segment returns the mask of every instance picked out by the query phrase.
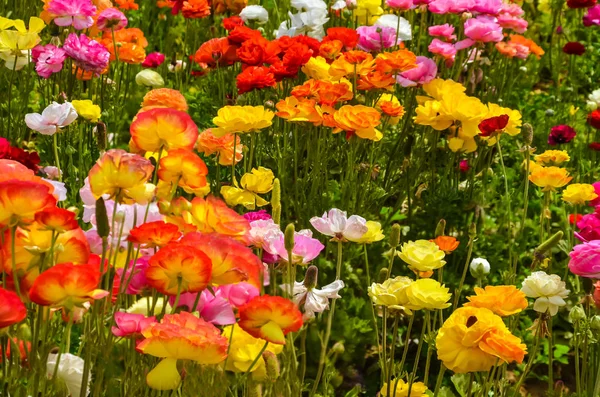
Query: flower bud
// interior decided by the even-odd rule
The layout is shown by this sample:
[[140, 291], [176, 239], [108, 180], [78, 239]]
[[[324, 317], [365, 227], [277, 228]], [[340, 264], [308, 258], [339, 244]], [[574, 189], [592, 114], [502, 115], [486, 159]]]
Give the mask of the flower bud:
[[528, 123], [524, 123], [522, 127], [524, 141], [526, 145], [530, 146], [533, 140], [533, 127]]
[[593, 331], [599, 332], [600, 330], [600, 315], [595, 315], [591, 318], [590, 323], [590, 329]]
[[379, 283], [383, 283], [388, 277], [388, 269], [385, 267], [380, 270], [378, 278], [379, 282]]
[[17, 330], [17, 338], [20, 340], [26, 341], [30, 341], [32, 336], [31, 331], [29, 325], [24, 323], [19, 326]]
[[272, 217], [275, 223], [279, 225], [281, 216], [281, 190], [279, 178], [275, 178], [273, 182], [273, 186], [271, 198], [272, 213]]
[[490, 272], [490, 263], [486, 259], [482, 258], [476, 258], [471, 261], [470, 266], [470, 272], [473, 277], [479, 279], [485, 278]]
[[277, 357], [273, 352], [266, 350], [262, 356], [265, 362], [267, 378], [274, 382], [274, 381], [278, 379], [281, 373], [280, 365], [279, 361]]
[[392, 225], [390, 236], [390, 246], [394, 248], [398, 246], [400, 242], [401, 230], [400, 225], [396, 223]]
[[445, 234], [446, 221], [444, 219], [440, 219], [440, 221], [439, 221], [435, 231], [435, 237], [444, 236]]
[[137, 74], [135, 78], [136, 84], [147, 87], [158, 88], [164, 86], [164, 81], [160, 74], [152, 70], [148, 69], [144, 69]]
[[305, 274], [305, 278], [303, 283], [306, 288], [310, 290], [310, 289], [314, 288], [317, 284], [318, 276], [318, 269], [316, 266], [312, 265], [307, 268], [307, 270]]
[[108, 221], [107, 212], [104, 200], [101, 196], [96, 202], [95, 211], [97, 226], [97, 231], [98, 235], [102, 238], [108, 237], [110, 231]]
[[262, 384], [258, 383], [254, 383], [256, 384], [250, 384], [248, 387], [248, 396], [251, 397], [263, 397], [263, 392], [262, 394], [263, 389]]
[[107, 132], [106, 124], [100, 121], [96, 123], [95, 134], [98, 148], [101, 152], [105, 151], [107, 147], [107, 136], [106, 132]]
[[342, 342], [336, 342], [332, 348], [332, 352], [336, 354], [342, 354], [345, 352], [345, 348]]
[[291, 223], [287, 225], [287, 226], [284, 233], [284, 246], [286, 250], [286, 251], [291, 252], [294, 248], [295, 244], [294, 237], [295, 232], [295, 228], [293, 223]]
[[468, 234], [471, 239], [473, 239], [477, 236], [477, 232], [476, 225], [475, 223], [471, 223], [469, 227]]
[[569, 315], [569, 319], [572, 323], [576, 323], [586, 318], [586, 314], [584, 310], [581, 306], [575, 306], [570, 310]]

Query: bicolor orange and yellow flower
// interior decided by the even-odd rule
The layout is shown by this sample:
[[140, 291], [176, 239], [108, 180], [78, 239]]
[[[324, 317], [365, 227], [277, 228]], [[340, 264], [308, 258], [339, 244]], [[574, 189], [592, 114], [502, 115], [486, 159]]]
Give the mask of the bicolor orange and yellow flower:
[[297, 332], [303, 325], [302, 314], [292, 301], [278, 296], [263, 295], [256, 297], [243, 306], [239, 308], [239, 313], [240, 319], [238, 323], [241, 328], [255, 338], [259, 338], [271, 343], [282, 345], [285, 344], [285, 335], [291, 332]]
[[137, 149], [147, 152], [159, 152], [163, 150], [184, 149], [191, 150], [196, 143], [198, 136], [198, 131], [197, 127], [191, 118], [186, 112], [169, 108], [155, 108], [138, 114], [131, 125], [130, 130], [132, 138], [132, 142]]

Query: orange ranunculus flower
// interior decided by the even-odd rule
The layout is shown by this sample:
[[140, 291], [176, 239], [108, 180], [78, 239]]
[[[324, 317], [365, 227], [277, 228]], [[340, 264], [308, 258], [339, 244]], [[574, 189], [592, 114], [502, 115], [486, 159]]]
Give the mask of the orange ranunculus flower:
[[198, 151], [207, 155], [217, 154], [219, 164], [224, 165], [231, 165], [234, 160], [233, 156], [234, 146], [234, 138], [235, 140], [235, 164], [242, 160], [244, 147], [239, 136], [232, 134], [226, 134], [220, 137], [217, 137], [213, 134], [211, 129], [207, 129], [199, 134], [196, 147]]
[[322, 42], [319, 48], [319, 55], [326, 59], [333, 60], [339, 55], [345, 45], [339, 40], [332, 40], [330, 41]]
[[[94, 77], [96, 76], [96, 73], [92, 71], [87, 71], [80, 68], [77, 65], [73, 64], [71, 69], [73, 74], [77, 80], [84, 81], [89, 81]], [[106, 65], [108, 66], [99, 73], [102, 75], [104, 75], [108, 73], [110, 66], [111, 65]]]
[[0, 287], [0, 332], [5, 328], [18, 323], [25, 319], [27, 314], [27, 309], [17, 294], [11, 291], [6, 290]]
[[168, 150], [177, 149], [184, 149], [191, 150], [196, 142], [198, 135], [198, 131], [197, 127], [189, 115], [185, 112], [168, 108], [156, 108], [138, 114], [130, 127], [130, 132], [134, 143], [136, 147], [147, 152], [158, 152], [162, 149]]
[[446, 255], [447, 255], [454, 251], [458, 247], [460, 243], [456, 238], [449, 236], [438, 236], [436, 239], [432, 240], [440, 249], [440, 250], [444, 251]]
[[252, 91], [256, 89], [261, 89], [276, 86], [275, 76], [271, 73], [268, 67], [262, 66], [249, 66], [242, 71], [236, 78], [236, 85], [238, 89], [238, 93], [241, 94]]
[[378, 71], [374, 71], [374, 72], [363, 75], [361, 75], [359, 80], [357, 84], [359, 90], [369, 90], [378, 89], [393, 90], [393, 87], [396, 81], [394, 75]]
[[539, 59], [545, 54], [544, 50], [532, 40], [528, 39], [521, 35], [513, 34], [510, 38], [509, 42], [521, 45], [528, 47], [530, 52], [534, 54]]
[[357, 44], [359, 40], [359, 35], [355, 29], [344, 27], [333, 27], [327, 29], [327, 34], [323, 41], [324, 43], [329, 41], [336, 40], [340, 41], [343, 43], [345, 50], [350, 50], [354, 48]]
[[197, 63], [197, 64], [206, 65], [210, 67], [231, 65], [236, 62], [237, 58], [236, 52], [237, 46], [231, 44], [227, 38], [223, 37], [224, 38], [214, 38], [203, 43], [196, 52], [193, 57], [193, 61]]
[[248, 0], [214, 0], [213, 5], [216, 14], [221, 14], [229, 11], [233, 14], [239, 14], [242, 9], [245, 8], [248, 3]]
[[42, 229], [49, 230], [61, 233], [79, 228], [79, 226], [74, 212], [56, 207], [49, 207], [35, 214], [35, 221], [42, 226]]
[[109, 292], [97, 288], [100, 281], [100, 272], [98, 268], [92, 265], [77, 265], [70, 263], [65, 263], [56, 265], [40, 274], [34, 282], [29, 293], [31, 301], [43, 306], [59, 307], [63, 307], [70, 310], [77, 306], [81, 307], [86, 302], [93, 299], [100, 299], [108, 295]]
[[189, 223], [197, 227], [197, 231], [207, 233], [211, 233], [215, 232], [232, 237], [240, 241], [244, 242], [246, 233], [250, 230], [250, 226], [247, 220], [225, 204], [225, 202], [212, 196], [205, 198], [196, 197], [191, 203], [191, 210], [183, 215]]
[[362, 105], [344, 105], [333, 115], [337, 128], [334, 132], [345, 131], [354, 133], [361, 138], [379, 141], [383, 136], [381, 132], [375, 128], [380, 125], [380, 114], [376, 109]]
[[[166, 156], [161, 158], [159, 163], [158, 174], [160, 180], [172, 185], [174, 184], [183, 188], [188, 193], [201, 193], [207, 189], [207, 181], [206, 176], [208, 173], [208, 169], [205, 163], [199, 156], [192, 152], [184, 149], [175, 149], [168, 152]], [[199, 195], [204, 196], [207, 193]]]
[[291, 96], [279, 101], [276, 105], [278, 112], [275, 114], [279, 117], [291, 122], [309, 122], [315, 125], [321, 125], [322, 119], [316, 108], [316, 101], [313, 99], [299, 99], [293, 96]]
[[530, 172], [529, 180], [537, 186], [542, 188], [543, 192], [553, 191], [568, 184], [573, 178], [571, 177], [566, 169], [553, 166], [536, 168]]
[[297, 332], [303, 325], [302, 314], [293, 302], [282, 297], [276, 296], [263, 295], [254, 298], [246, 304], [239, 308], [239, 313], [240, 319], [238, 323], [242, 329], [254, 337], [276, 344], [285, 344], [285, 335], [291, 332]]
[[237, 50], [237, 56], [240, 61], [250, 66], [261, 66], [264, 64], [272, 64], [280, 61], [278, 54], [282, 51], [276, 41], [271, 42], [262, 37], [257, 37], [244, 41], [242, 44]]
[[352, 87], [345, 83], [341, 82], [332, 82], [321, 80], [310, 79], [303, 84], [304, 85], [294, 87], [291, 92], [291, 95], [297, 98], [313, 97], [320, 105], [333, 106], [339, 102], [351, 100], [353, 96]]
[[396, 75], [402, 72], [412, 69], [416, 67], [416, 55], [410, 51], [406, 50], [397, 50], [399, 51], [379, 53], [375, 58], [376, 70], [385, 73]]
[[152, 107], [153, 108], [169, 108], [181, 111], [187, 112], [188, 106], [186, 99], [180, 91], [168, 88], [159, 88], [157, 89], [152, 89], [144, 96], [142, 104], [142, 111], [146, 108]]
[[528, 302], [524, 293], [512, 285], [504, 285], [500, 286], [487, 286], [483, 289], [478, 287], [474, 288], [476, 295], [467, 297], [469, 302], [464, 304], [465, 307], [471, 307], [486, 308], [498, 315], [503, 317], [512, 315], [518, 313], [527, 308]]
[[121, 9], [124, 10], [137, 10], [139, 9], [139, 5], [135, 3], [135, 0], [115, 0], [116, 5]]
[[150, 161], [136, 154], [132, 154], [120, 149], [111, 149], [104, 153], [101, 157], [91, 169], [89, 173], [89, 181], [92, 194], [97, 198], [105, 194], [109, 194], [109, 198], [114, 198], [117, 202], [128, 203], [136, 202], [141, 204], [147, 202], [152, 196], [154, 189], [152, 184], [146, 183], [152, 174], [154, 168]]
[[149, 259], [149, 266], [146, 270], [146, 276], [148, 284], [163, 294], [176, 295], [177, 293], [194, 292], [199, 292], [206, 288], [211, 279], [212, 269], [211, 259], [205, 253], [194, 247], [176, 243], [171, 243], [161, 249]]
[[110, 58], [111, 62], [116, 60], [115, 53], [115, 45], [117, 50], [117, 54], [120, 61], [131, 64], [140, 64], [145, 60], [146, 56], [145, 48], [148, 46], [148, 42], [143, 33], [143, 31], [138, 28], [126, 28], [114, 32], [114, 43], [113, 40], [112, 32], [104, 32], [101, 43], [111, 54]]
[[158, 247], [161, 248], [172, 242], [176, 242], [182, 235], [177, 226], [163, 221], [156, 221], [152, 222], [148, 222], [135, 227], [129, 232], [128, 241], [140, 245], [145, 249]]
[[43, 184], [32, 181], [10, 180], [0, 183], [0, 228], [6, 226], [11, 227], [32, 222], [36, 213], [47, 208], [55, 207], [57, 200], [52, 194], [49, 187]]
[[206, 0], [184, 0], [182, 4], [181, 11], [185, 19], [186, 18], [195, 19], [210, 16], [211, 12], [210, 3]]
[[436, 345], [438, 357], [447, 368], [457, 373], [466, 373], [490, 370], [497, 362], [502, 363], [516, 362], [521, 363], [526, 353], [526, 345], [521, 343], [519, 338], [511, 334], [501, 318], [487, 308], [463, 307], [454, 311], [441, 327], [436, 338]]
[[13, 160], [0, 159], [0, 184], [13, 180], [34, 182], [35, 183], [48, 187], [50, 193], [54, 194], [57, 199], [59, 197], [55, 193], [55, 189], [54, 185], [38, 176], [30, 169], [18, 162]]
[[363, 51], [356, 50], [344, 53], [334, 61], [329, 69], [329, 73], [333, 78], [338, 80], [342, 78], [354, 75], [361, 76], [370, 73], [373, 69], [375, 62], [371, 54]]
[[405, 113], [404, 109], [402, 105], [393, 101], [383, 101], [377, 104], [382, 112], [386, 115], [393, 118], [401, 118]]
[[219, 285], [232, 284], [240, 282], [247, 282], [259, 288], [261, 284], [262, 276], [262, 262], [250, 249], [239, 242], [229, 237], [216, 234], [206, 234], [195, 232], [186, 234], [181, 240], [181, 243], [197, 248], [206, 254], [210, 259], [212, 263], [212, 285]]
[[207, 322], [187, 312], [182, 312], [175, 314], [166, 314], [160, 323], [155, 323], [142, 330], [143, 339], [136, 347], [137, 351], [164, 359], [152, 370], [148, 373], [146, 379], [149, 386], [154, 389], [163, 390], [169, 390], [176, 389], [182, 381], [176, 364], [178, 359], [195, 361], [201, 364], [217, 364], [225, 360], [227, 356], [227, 338], [220, 335], [219, 329]]

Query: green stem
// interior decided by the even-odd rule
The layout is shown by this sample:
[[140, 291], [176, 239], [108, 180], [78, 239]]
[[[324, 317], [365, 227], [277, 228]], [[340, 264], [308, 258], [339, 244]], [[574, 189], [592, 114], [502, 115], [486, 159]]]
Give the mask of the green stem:
[[55, 164], [56, 166], [59, 170], [58, 177], [59, 181], [62, 181], [63, 173], [60, 166], [60, 163], [58, 151], [58, 141], [57, 143], [58, 137], [58, 128], [57, 126], [55, 134], [53, 134], [53, 149], [55, 160]]

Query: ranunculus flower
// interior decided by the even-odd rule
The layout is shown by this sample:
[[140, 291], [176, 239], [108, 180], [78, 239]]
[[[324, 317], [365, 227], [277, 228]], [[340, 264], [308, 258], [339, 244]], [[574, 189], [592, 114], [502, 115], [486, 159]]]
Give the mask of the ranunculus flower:
[[[64, 382], [70, 395], [73, 396], [80, 396], [83, 387], [84, 359], [69, 353], [62, 353], [60, 356], [60, 362], [57, 363], [58, 358], [58, 354], [54, 353], [49, 353], [46, 367], [47, 377], [52, 378], [56, 372], [58, 378]], [[91, 377], [88, 377], [88, 383], [84, 395], [89, 395], [90, 391]], [[58, 370], [56, 370], [56, 366], [58, 363]]]
[[595, 5], [595, 6], [588, 9], [586, 14], [582, 18], [584, 26], [589, 27], [594, 25], [599, 27], [600, 23], [600, 5]]
[[447, 23], [445, 24], [432, 26], [428, 28], [428, 32], [430, 36], [437, 37], [442, 37], [447, 40], [453, 40], [457, 37], [454, 35], [455, 27]]
[[567, 42], [563, 47], [562, 49], [565, 54], [579, 56], [584, 54], [586, 50], [585, 46], [582, 44], [578, 42]]
[[397, 78], [398, 83], [404, 87], [408, 87], [426, 84], [435, 78], [437, 74], [437, 64], [431, 59], [424, 56], [416, 56], [417, 64], [415, 68], [403, 72], [398, 75]]
[[[292, 250], [292, 263], [306, 265], [307, 264], [316, 258], [325, 247], [320, 241], [312, 237], [312, 231], [305, 229], [294, 233], [294, 246]], [[284, 235], [281, 231], [279, 234], [274, 233], [266, 236], [264, 249], [267, 253], [278, 256], [281, 261], [285, 262], [289, 262], [289, 256], [285, 246]]]
[[116, 326], [112, 326], [111, 330], [114, 335], [118, 337], [132, 337], [138, 339], [142, 337], [141, 332], [150, 325], [156, 322], [156, 317], [147, 317], [141, 314], [133, 314], [117, 311], [114, 316]]
[[[302, 309], [304, 322], [315, 317], [315, 313], [320, 313], [329, 308], [329, 299], [341, 298], [338, 293], [344, 286], [343, 280], [337, 280], [319, 289], [316, 288], [316, 285], [311, 285], [311, 283], [316, 283], [317, 273], [317, 268], [311, 265], [307, 271], [307, 276], [303, 282], [294, 282], [292, 294], [294, 303]], [[290, 287], [286, 285], [287, 289], [288, 291]], [[313, 275], [309, 276], [310, 272]]]
[[52, 44], [48, 44], [44, 46], [38, 45], [31, 50], [32, 61], [36, 64], [35, 68], [38, 75], [44, 78], [49, 78], [52, 74], [60, 72], [62, 70], [66, 55], [65, 51], [61, 48], [59, 48]]
[[198, 137], [198, 130], [196, 125], [190, 116], [185, 112], [169, 108], [154, 108], [138, 114], [129, 128], [133, 142], [138, 149], [148, 152], [157, 152], [163, 149], [169, 151], [175, 149], [183, 149], [188, 150], [192, 149]]
[[502, 27], [498, 24], [498, 20], [494, 17], [480, 15], [475, 18], [468, 19], [464, 24], [464, 31], [466, 36], [472, 40], [485, 43], [490, 42], [497, 42], [502, 41], [503, 37], [502, 31]]
[[413, 0], [385, 0], [385, 4], [390, 8], [396, 10], [405, 11], [416, 7], [413, 3]]
[[0, 287], [0, 333], [4, 327], [5, 328], [18, 323], [27, 317], [27, 309], [17, 294], [11, 291], [6, 290]]
[[375, 22], [374, 26], [392, 28], [394, 31], [394, 40], [397, 35], [398, 41], [407, 41], [412, 39], [412, 31], [411, 26], [408, 20], [402, 17], [392, 14], [385, 14], [378, 17], [376, 22]]
[[476, 295], [467, 297], [469, 301], [463, 305], [466, 307], [473, 307], [486, 308], [490, 310], [501, 317], [508, 316], [518, 313], [527, 308], [528, 304], [525, 294], [512, 285], [490, 286], [489, 285], [484, 288], [476, 287], [474, 289]]
[[101, 117], [101, 108], [90, 100], [73, 100], [71, 103], [75, 109], [78, 115], [87, 120], [93, 123], [97, 123], [99, 118]]
[[95, 23], [93, 17], [96, 12], [96, 8], [91, 0], [49, 0], [47, 12], [54, 17], [55, 24], [59, 26], [68, 26], [73, 25], [74, 28], [78, 30], [86, 29], [92, 26]]
[[78, 36], [72, 32], [64, 42], [63, 47], [66, 54], [71, 58], [72, 58], [76, 66], [86, 72], [90, 72], [98, 75], [108, 67], [110, 57], [110, 53], [103, 45], [96, 41], [91, 39], [83, 34]]
[[268, 22], [269, 17], [268, 12], [265, 8], [259, 5], [248, 5], [239, 13], [239, 17], [245, 22], [251, 21], [255, 21], [260, 24], [264, 24], [264, 23]]
[[445, 253], [435, 243], [427, 240], [419, 240], [415, 241], [410, 241], [402, 245], [400, 250], [397, 254], [402, 260], [408, 264], [411, 270], [421, 272], [428, 272], [442, 267], [447, 263], [444, 261]]
[[486, 259], [482, 258], [474, 258], [470, 264], [470, 271], [471, 275], [477, 278], [482, 278], [489, 274], [491, 268], [490, 264]]
[[292, 301], [278, 296], [263, 295], [253, 299], [243, 306], [239, 308], [239, 315], [240, 319], [238, 323], [241, 328], [252, 336], [262, 339], [268, 342], [281, 345], [285, 344], [285, 335], [291, 332], [297, 332], [302, 326], [303, 322], [301, 313]]
[[559, 125], [552, 127], [548, 139], [548, 144], [553, 146], [554, 145], [568, 143], [574, 139], [576, 135], [576, 131], [571, 127], [567, 125]]
[[377, 305], [385, 306], [389, 309], [404, 312], [411, 314], [412, 312], [406, 307], [409, 303], [406, 291], [407, 287], [414, 281], [407, 277], [399, 276], [397, 277], [388, 279], [381, 283], [374, 283], [368, 287], [368, 294], [374, 304]]
[[453, 60], [456, 54], [457, 50], [453, 44], [444, 42], [436, 38], [434, 38], [428, 47], [428, 51], [434, 54], [442, 56], [445, 60], [451, 59]]
[[541, 167], [533, 169], [530, 174], [529, 180], [537, 186], [542, 188], [543, 192], [553, 191], [568, 184], [574, 177], [571, 177], [566, 169], [553, 166], [549, 167]]
[[591, 126], [597, 129], [600, 129], [600, 109], [597, 109], [588, 114], [587, 121], [587, 123]]
[[568, 295], [570, 291], [566, 289], [566, 283], [557, 275], [549, 275], [542, 271], [534, 272], [523, 281], [521, 290], [527, 297], [536, 299], [533, 307], [535, 311], [542, 313], [549, 312], [552, 317], [557, 314], [559, 307], [567, 305], [564, 300]]
[[365, 219], [357, 215], [353, 215], [347, 218], [347, 213], [336, 208], [332, 208], [329, 212], [324, 213], [322, 217], [314, 217], [310, 219], [311, 225], [318, 231], [323, 234], [334, 238], [338, 240], [351, 239], [358, 239], [364, 235], [368, 230]]
[[60, 104], [53, 102], [44, 109], [41, 114], [37, 113], [29, 113], [25, 115], [25, 122], [29, 128], [45, 135], [53, 135], [61, 129], [71, 124], [79, 116], [71, 103], [67, 102]]
[[428, 387], [422, 382], [414, 382], [410, 383], [406, 382], [402, 379], [395, 378], [391, 378], [389, 387], [389, 391], [394, 394], [388, 395], [388, 383], [383, 383], [383, 385], [379, 392], [379, 396], [386, 397], [402, 397], [409, 396], [409, 389], [410, 391], [410, 397], [420, 397], [427, 396]]
[[413, 282], [407, 287], [405, 291], [408, 301], [406, 308], [413, 310], [419, 310], [423, 309], [430, 310], [444, 309], [450, 306], [449, 301], [452, 295], [446, 287], [435, 280], [430, 278], [422, 278]]
[[30, 223], [33, 221], [36, 213], [47, 208], [55, 207], [56, 200], [51, 194], [48, 185], [31, 181], [10, 180], [0, 183], [0, 227], [8, 226], [9, 227]]
[[212, 122], [218, 127], [212, 129], [212, 133], [217, 137], [221, 137], [229, 133], [243, 133], [259, 131], [272, 125], [272, 120], [275, 114], [261, 106], [224, 106], [218, 110], [217, 115]]
[[359, 26], [356, 30], [359, 35], [358, 49], [370, 52], [375, 52], [395, 46], [396, 44], [397, 35], [395, 29], [389, 27], [375, 26]]
[[588, 8], [593, 6], [596, 5], [597, 0], [567, 0], [567, 5], [568, 7], [573, 9], [582, 8]]
[[147, 87], [158, 88], [164, 86], [164, 80], [161, 75], [154, 71], [150, 69], [144, 69], [135, 76], [135, 80], [138, 85]]
[[570, 254], [570, 261], [568, 266], [572, 273], [583, 277], [594, 278], [600, 278], [600, 240], [594, 240], [575, 246]]
[[598, 198], [598, 194], [596, 194], [594, 187], [590, 184], [569, 184], [562, 194], [562, 200], [574, 205], [583, 204], [588, 201]]
[[156, 68], [160, 66], [165, 60], [165, 55], [161, 53], [157, 52], [148, 53], [145, 59], [142, 63], [141, 65], [145, 68]]

